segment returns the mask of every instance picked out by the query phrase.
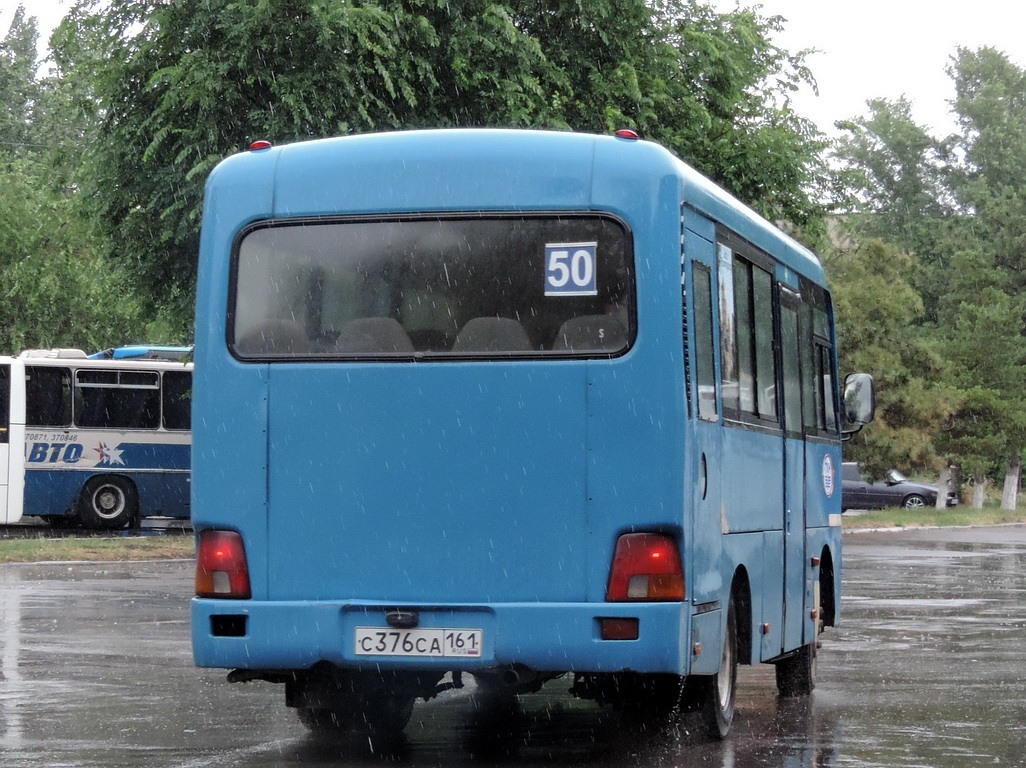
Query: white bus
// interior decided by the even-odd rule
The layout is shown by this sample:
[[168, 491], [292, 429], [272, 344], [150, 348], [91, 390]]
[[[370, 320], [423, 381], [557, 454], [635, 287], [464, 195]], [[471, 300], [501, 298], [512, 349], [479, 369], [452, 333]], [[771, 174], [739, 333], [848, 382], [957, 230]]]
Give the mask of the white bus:
[[28, 350], [15, 357], [0, 357], [0, 523], [11, 524], [29, 516], [98, 529], [120, 529], [148, 516], [189, 518], [192, 362], [145, 359], [92, 359], [78, 349]]

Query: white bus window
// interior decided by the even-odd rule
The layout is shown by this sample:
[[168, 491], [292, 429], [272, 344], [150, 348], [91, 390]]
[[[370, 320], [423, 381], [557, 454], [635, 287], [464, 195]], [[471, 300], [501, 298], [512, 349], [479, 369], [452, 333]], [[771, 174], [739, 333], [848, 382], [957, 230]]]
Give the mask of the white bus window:
[[76, 377], [75, 400], [75, 422], [78, 427], [115, 429], [157, 429], [159, 425], [160, 404], [158, 374], [153, 372], [79, 370]]
[[26, 366], [26, 425], [31, 426], [69, 426], [71, 422], [71, 369], [59, 367]]
[[191, 426], [191, 403], [192, 373], [187, 371], [167, 371], [163, 373], [162, 404], [162, 418], [164, 428], [170, 430], [189, 430]]
[[7, 444], [9, 440], [10, 396], [10, 365], [4, 364], [0, 366], [0, 444]]

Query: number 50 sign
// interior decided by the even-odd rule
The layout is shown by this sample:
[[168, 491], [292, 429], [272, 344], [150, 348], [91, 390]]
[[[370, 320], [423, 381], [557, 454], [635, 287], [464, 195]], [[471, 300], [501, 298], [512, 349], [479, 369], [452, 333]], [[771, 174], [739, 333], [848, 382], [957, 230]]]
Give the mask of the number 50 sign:
[[585, 243], [554, 243], [545, 245], [545, 258], [546, 266], [544, 295], [549, 296], [597, 296], [596, 267], [597, 241]]

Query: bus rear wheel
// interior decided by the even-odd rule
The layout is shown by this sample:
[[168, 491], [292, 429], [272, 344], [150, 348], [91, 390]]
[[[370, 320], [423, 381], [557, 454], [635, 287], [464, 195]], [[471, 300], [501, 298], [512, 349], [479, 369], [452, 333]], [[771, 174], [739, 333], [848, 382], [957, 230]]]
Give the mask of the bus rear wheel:
[[339, 670], [326, 663], [318, 666], [307, 675], [286, 683], [286, 701], [289, 706], [295, 708], [300, 721], [313, 732], [324, 734], [344, 734], [351, 733], [389, 736], [401, 733], [411, 718], [416, 698], [428, 695], [435, 690], [435, 684], [440, 676], [428, 676], [388, 671], [363, 671]]
[[396, 735], [402, 732], [411, 718], [415, 700], [412, 695], [382, 694], [371, 697], [361, 697], [353, 701], [351, 706], [328, 708], [296, 707], [296, 711], [300, 721], [310, 730], [315, 733], [325, 734], [354, 732], [384, 735]]
[[775, 663], [776, 673], [776, 683], [779, 695], [786, 698], [791, 698], [811, 695], [815, 686], [816, 652], [816, 643], [811, 643], [801, 647], [794, 655]]
[[83, 489], [79, 504], [78, 517], [83, 526], [93, 529], [115, 530], [123, 528], [134, 520], [138, 512], [138, 502], [134, 487], [125, 479], [114, 476], [101, 476], [92, 478], [88, 481]]
[[699, 678], [697, 692], [699, 712], [710, 737], [720, 741], [726, 737], [731, 727], [735, 711], [737, 682], [738, 642], [734, 602], [732, 598], [728, 607], [720, 670], [716, 675]]
[[816, 660], [820, 634], [823, 622], [823, 614], [820, 584], [818, 580], [814, 583], [815, 611], [813, 641], [803, 646], [794, 654], [775, 663], [776, 683], [779, 695], [786, 698], [793, 698], [811, 695], [815, 687], [816, 679]]

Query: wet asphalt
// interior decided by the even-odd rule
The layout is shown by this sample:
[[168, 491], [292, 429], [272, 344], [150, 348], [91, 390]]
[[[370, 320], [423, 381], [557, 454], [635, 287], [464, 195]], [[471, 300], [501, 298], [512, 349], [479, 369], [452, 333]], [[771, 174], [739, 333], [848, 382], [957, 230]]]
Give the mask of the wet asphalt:
[[188, 602], [192, 587], [192, 562], [0, 565], [0, 766], [135, 766], [189, 768], [205, 766], [528, 765], [788, 767], [823, 766], [1026, 766], [1026, 525], [985, 528], [845, 534], [843, 625], [827, 632], [819, 658], [819, 686], [809, 701], [784, 701], [775, 697], [772, 667], [742, 668], [735, 729], [724, 743], [708, 743], [689, 722], [637, 722], [568, 696], [569, 680], [555, 680], [513, 708], [482, 708], [469, 687], [418, 705], [403, 739], [387, 744], [359, 738], [326, 742], [311, 736], [285, 706], [282, 688], [265, 683], [227, 684], [221, 671], [195, 669], [190, 656]]

